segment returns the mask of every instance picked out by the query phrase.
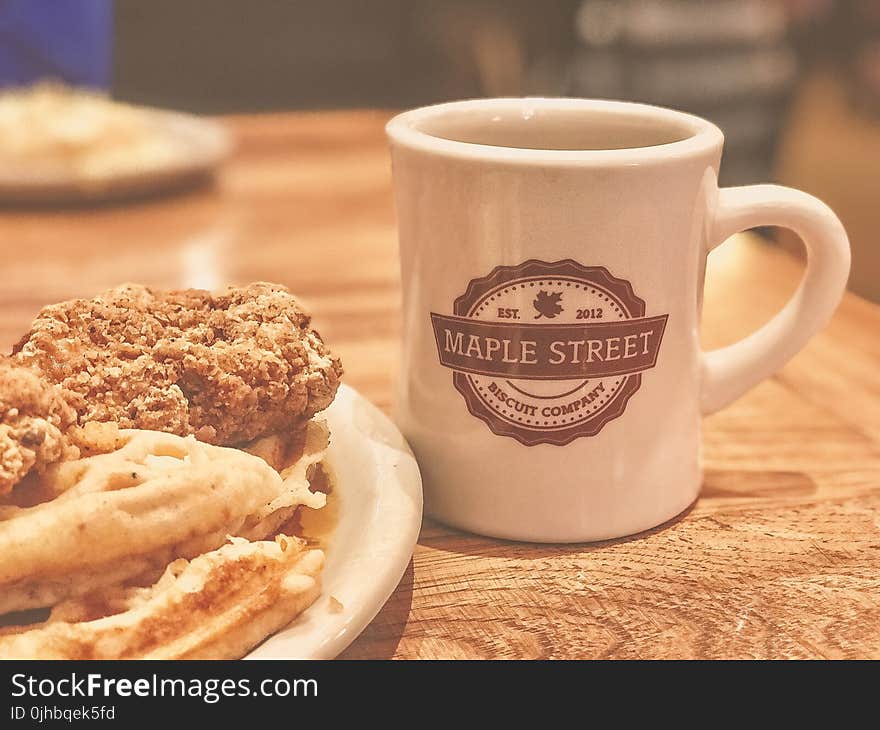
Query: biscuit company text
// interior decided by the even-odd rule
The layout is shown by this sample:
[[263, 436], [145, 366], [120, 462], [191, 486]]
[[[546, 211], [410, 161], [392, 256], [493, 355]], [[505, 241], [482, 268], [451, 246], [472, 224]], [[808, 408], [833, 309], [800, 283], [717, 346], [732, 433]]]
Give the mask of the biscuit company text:
[[575, 413], [592, 403], [599, 395], [605, 392], [604, 384], [600, 381], [592, 389], [583, 394], [576, 397], [565, 403], [546, 405], [542, 406], [525, 402], [521, 398], [512, 396], [495, 382], [491, 382], [488, 387], [489, 392], [498, 400], [513, 411], [534, 417], [539, 415], [548, 418]]

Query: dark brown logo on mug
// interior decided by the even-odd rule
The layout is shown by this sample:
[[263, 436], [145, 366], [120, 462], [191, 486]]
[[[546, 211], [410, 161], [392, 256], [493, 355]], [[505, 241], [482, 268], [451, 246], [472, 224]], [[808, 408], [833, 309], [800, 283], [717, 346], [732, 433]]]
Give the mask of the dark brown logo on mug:
[[615, 277], [602, 266], [587, 267], [569, 259], [550, 263], [532, 259], [518, 266], [498, 266], [487, 276], [471, 281], [465, 293], [454, 301], [453, 316], [430, 313], [441, 365], [453, 369], [453, 382], [466, 401], [470, 413], [486, 422], [495, 434], [513, 437], [528, 446], [544, 443], [564, 445], [579, 437], [596, 435], [604, 425], [624, 412], [628, 400], [640, 387], [642, 374], [656, 363], [668, 315], [645, 317], [646, 303], [635, 295], [629, 282]]

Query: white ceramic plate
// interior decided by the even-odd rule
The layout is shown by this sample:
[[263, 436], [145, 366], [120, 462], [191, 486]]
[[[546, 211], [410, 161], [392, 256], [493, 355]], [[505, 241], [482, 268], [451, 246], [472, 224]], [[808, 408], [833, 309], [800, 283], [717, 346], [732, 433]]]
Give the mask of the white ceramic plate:
[[122, 170], [97, 177], [82, 177], [63, 169], [46, 169], [36, 165], [12, 168], [0, 165], [0, 201], [10, 203], [95, 203], [146, 195], [186, 186], [209, 176], [230, 154], [232, 147], [231, 139], [225, 127], [218, 122], [188, 114], [143, 107], [141, 111], [155, 129], [157, 134], [166, 138], [181, 152], [163, 163], [141, 169]]
[[[349, 645], [376, 615], [396, 588], [409, 562], [420, 530], [422, 511], [421, 477], [413, 455], [396, 426], [381, 412], [353, 389], [343, 384], [330, 408], [325, 413], [332, 436], [326, 462], [333, 475], [334, 494], [338, 499], [336, 524], [328, 540], [321, 597], [286, 629], [271, 637], [245, 658], [251, 659], [308, 658], [313, 659], [333, 658]], [[341, 609], [330, 600], [331, 596], [342, 605]]]

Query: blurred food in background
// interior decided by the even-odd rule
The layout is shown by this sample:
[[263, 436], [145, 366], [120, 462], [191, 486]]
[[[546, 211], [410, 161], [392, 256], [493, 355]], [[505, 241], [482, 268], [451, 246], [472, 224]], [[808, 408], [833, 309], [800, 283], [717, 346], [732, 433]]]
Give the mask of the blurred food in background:
[[[116, 101], [202, 113], [219, 113], [322, 108], [400, 108], [464, 97], [515, 95], [563, 95], [626, 99], [680, 108], [711, 119], [723, 129], [727, 138], [721, 183], [725, 186], [775, 180], [810, 191], [828, 202], [842, 217], [853, 243], [852, 289], [880, 302], [880, 255], [874, 241], [880, 222], [873, 171], [880, 158], [880, 0], [526, 0], [341, 0], [247, 3], [242, 0], [67, 0], [8, 0], [0, 4], [0, 84], [18, 88], [50, 77], [76, 87], [109, 88]], [[115, 160], [142, 154], [137, 142]], [[45, 114], [68, 116], [60, 107]], [[34, 127], [56, 127], [54, 120]]]
[[50, 172], [57, 171], [86, 178], [97, 178], [118, 173], [166, 165], [180, 153], [173, 139], [157, 133], [147, 116], [138, 108], [115, 102], [100, 94], [48, 82], [42, 82], [35, 86], [24, 89], [8, 90], [0, 94], [0, 163], [4, 166], [41, 167]]
[[0, 201], [62, 201], [111, 198], [157, 191], [210, 172], [227, 154], [229, 147], [226, 132], [214, 122], [182, 114], [137, 107], [111, 100], [103, 94], [50, 82], [41, 82], [25, 89], [8, 89], [0, 92]]

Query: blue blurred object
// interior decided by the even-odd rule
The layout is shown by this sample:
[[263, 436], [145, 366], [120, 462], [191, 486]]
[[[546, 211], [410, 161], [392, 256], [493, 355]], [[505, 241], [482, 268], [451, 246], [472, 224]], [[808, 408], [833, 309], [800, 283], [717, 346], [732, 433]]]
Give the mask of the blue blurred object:
[[110, 83], [112, 43], [112, 0], [0, 0], [0, 87], [26, 86], [42, 79], [53, 79], [76, 85], [107, 89]]

